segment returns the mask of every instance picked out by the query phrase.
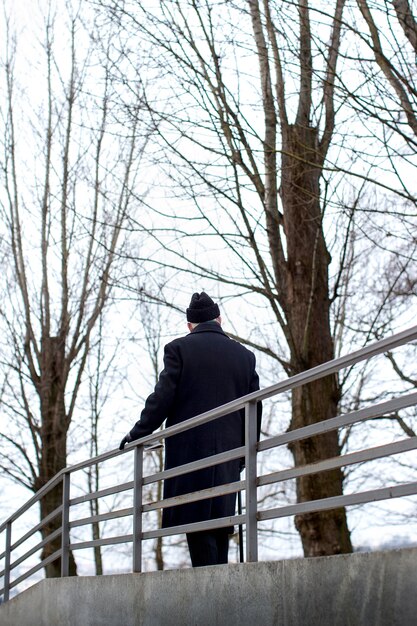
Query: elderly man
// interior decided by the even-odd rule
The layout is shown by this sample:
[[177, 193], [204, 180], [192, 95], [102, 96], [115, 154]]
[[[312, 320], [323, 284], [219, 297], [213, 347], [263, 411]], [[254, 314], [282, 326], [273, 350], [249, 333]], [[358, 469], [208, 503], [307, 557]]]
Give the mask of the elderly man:
[[[166, 345], [164, 351], [164, 367], [154, 391], [147, 399], [139, 420], [121, 442], [120, 449], [130, 442], [153, 432], [166, 420], [166, 427], [171, 426], [259, 389], [259, 380], [255, 368], [255, 357], [253, 353], [226, 335], [222, 328], [219, 308], [206, 293], [193, 293], [189, 307], [186, 312], [189, 334]], [[205, 424], [166, 439], [165, 469], [169, 469], [244, 445], [244, 410], [240, 410]], [[164, 499], [239, 480], [242, 462], [238, 459], [166, 480], [164, 486]], [[236, 493], [163, 509], [162, 526], [169, 527], [235, 515]], [[192, 564], [197, 566], [228, 563], [228, 535], [234, 529], [227, 527], [209, 531], [186, 533]], [[258, 435], [259, 439], [262, 406], [258, 403]]]

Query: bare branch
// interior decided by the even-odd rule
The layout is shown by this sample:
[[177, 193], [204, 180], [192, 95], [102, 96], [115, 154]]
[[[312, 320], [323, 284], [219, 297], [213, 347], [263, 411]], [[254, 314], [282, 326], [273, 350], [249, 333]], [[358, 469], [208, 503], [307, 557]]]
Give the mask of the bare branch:
[[417, 117], [415, 112], [404, 87], [401, 81], [396, 74], [392, 65], [384, 53], [380, 40], [378, 30], [368, 5], [367, 0], [357, 0], [361, 12], [368, 26], [371, 35], [372, 45], [372, 49], [374, 52], [376, 61], [391, 86], [395, 91], [399, 99], [408, 123], [414, 134], [417, 136]]
[[343, 11], [346, 0], [337, 0], [336, 5], [331, 38], [328, 52], [326, 77], [323, 86], [323, 97], [325, 109], [325, 125], [322, 137], [320, 143], [320, 152], [323, 162], [327, 154], [331, 139], [333, 135], [335, 123], [335, 117], [334, 96], [337, 62], [339, 55]]
[[416, 54], [417, 54], [417, 23], [412, 13], [410, 5], [408, 0], [393, 0], [393, 4], [397, 15], [398, 20], [406, 36], [410, 42]]

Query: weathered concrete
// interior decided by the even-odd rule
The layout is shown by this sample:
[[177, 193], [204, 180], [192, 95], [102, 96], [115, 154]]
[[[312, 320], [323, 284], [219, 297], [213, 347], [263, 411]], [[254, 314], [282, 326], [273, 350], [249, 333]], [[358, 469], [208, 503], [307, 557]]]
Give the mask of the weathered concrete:
[[210, 567], [184, 570], [138, 574], [44, 580], [4, 605], [0, 606], [0, 626], [218, 626], [267, 626], [271, 625], [300, 626], [417, 626], [417, 547], [393, 551], [249, 564]]

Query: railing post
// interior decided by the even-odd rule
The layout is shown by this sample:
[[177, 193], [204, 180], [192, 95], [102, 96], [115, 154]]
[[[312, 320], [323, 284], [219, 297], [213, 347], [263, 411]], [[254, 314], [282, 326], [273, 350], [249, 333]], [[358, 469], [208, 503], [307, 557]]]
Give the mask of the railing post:
[[245, 449], [246, 485], [246, 558], [247, 562], [256, 562], [258, 558], [257, 527], [257, 456], [256, 452], [257, 440], [257, 407], [256, 401], [245, 404]]
[[5, 559], [4, 582], [4, 600], [5, 602], [9, 600], [10, 578], [11, 551], [11, 535], [12, 523], [13, 522], [9, 521], [6, 526], [5, 549]]
[[70, 473], [65, 472], [63, 476], [63, 485], [62, 508], [61, 540], [61, 577], [69, 576], [69, 546], [70, 542], [69, 521], [69, 507], [70, 485]]
[[143, 473], [143, 445], [139, 445], [135, 447], [134, 456], [134, 482], [133, 515], [133, 572], [141, 572], [142, 560], [142, 495]]

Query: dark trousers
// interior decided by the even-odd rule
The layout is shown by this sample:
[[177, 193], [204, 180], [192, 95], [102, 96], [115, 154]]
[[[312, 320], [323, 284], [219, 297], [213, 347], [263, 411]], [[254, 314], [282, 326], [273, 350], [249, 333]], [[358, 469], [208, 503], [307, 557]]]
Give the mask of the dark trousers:
[[208, 565], [225, 564], [228, 562], [229, 528], [222, 528], [220, 529], [210, 530], [191, 533], [187, 533], [187, 540], [193, 568]]

